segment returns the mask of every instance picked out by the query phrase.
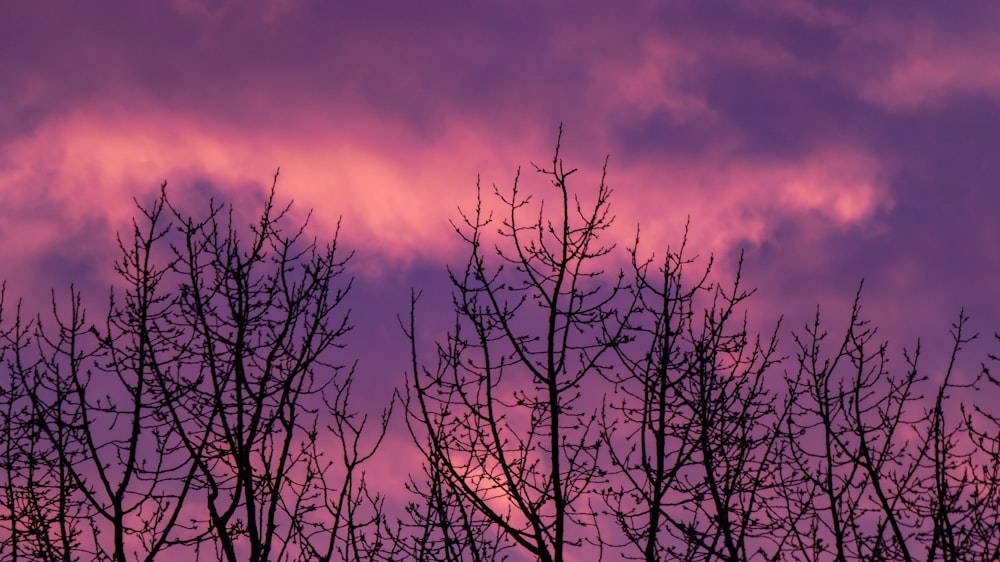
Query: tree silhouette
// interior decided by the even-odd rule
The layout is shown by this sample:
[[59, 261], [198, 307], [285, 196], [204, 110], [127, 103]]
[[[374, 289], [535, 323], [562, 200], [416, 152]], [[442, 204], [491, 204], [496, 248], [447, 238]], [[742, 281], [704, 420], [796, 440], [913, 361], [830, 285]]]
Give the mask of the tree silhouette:
[[[521, 191], [519, 173], [509, 194], [493, 189], [503, 213], [496, 221], [479, 197], [475, 210], [454, 227], [470, 251], [463, 269], [449, 271], [454, 290], [455, 328], [438, 347], [437, 364], [431, 369], [422, 367], [414, 356], [409, 413], [414, 425], [423, 426], [424, 455], [440, 485], [489, 523], [488, 539], [512, 543], [542, 561], [564, 561], [568, 550], [592, 539], [594, 516], [590, 493], [606, 474], [599, 461], [601, 442], [596, 425], [596, 403], [584, 397], [582, 389], [605, 370], [621, 337], [614, 325], [616, 310], [612, 307], [621, 284], [604, 284], [601, 261], [612, 249], [598, 241], [611, 222], [608, 206], [609, 188], [601, 180], [593, 204], [586, 206], [569, 188], [567, 180], [574, 171], [563, 167], [558, 142], [551, 169], [536, 167], [536, 171], [548, 177], [557, 194], [554, 213]], [[495, 242], [487, 237], [491, 231], [500, 235]]]
[[767, 478], [774, 469], [775, 424], [781, 413], [775, 405], [777, 395], [764, 379], [777, 360], [777, 330], [766, 340], [749, 336], [746, 319], [737, 315], [752, 293], [741, 288], [739, 266], [731, 288], [709, 281], [713, 260], [690, 281], [686, 272], [696, 261], [686, 255], [687, 234], [676, 252], [668, 250], [659, 267], [654, 270], [652, 260], [637, 259], [638, 237], [631, 253], [634, 282], [630, 289], [633, 302], [626, 329], [630, 341], [617, 348], [620, 365], [611, 375], [614, 388], [600, 419], [609, 452], [608, 463], [613, 475], [604, 495], [608, 508], [629, 547], [622, 555], [651, 561], [678, 557], [685, 560], [750, 560], [753, 541], [766, 532], [756, 514], [771, 484]]
[[[758, 336], [750, 321], [753, 290], [744, 287], [742, 255], [734, 264], [732, 280], [718, 280], [714, 258], [699, 262], [687, 240], [644, 258], [640, 236], [624, 251], [611, 244], [610, 190], [603, 175], [590, 196], [569, 186], [575, 172], [561, 160], [561, 132], [550, 167], [534, 167], [546, 191], [529, 191], [518, 172], [512, 186], [485, 197], [478, 182], [476, 206], [453, 224], [467, 254], [449, 273], [454, 324], [438, 342], [417, 331], [420, 293], [413, 290], [401, 337], [409, 364], [405, 386], [380, 413], [366, 415], [352, 404], [356, 366], [348, 357], [350, 258], [334, 237], [323, 243], [274, 196], [277, 175], [254, 220], [215, 200], [194, 214], [162, 188], [119, 239], [115, 282], [101, 308], [74, 286], [52, 292], [50, 310], [31, 313], [0, 290], [0, 561], [152, 560], [534, 560], [613, 559], [704, 561], [1000, 560], [1000, 414], [989, 399], [1000, 391], [994, 356], [971, 370], [961, 358], [976, 339], [964, 310], [952, 327], [949, 358], [938, 371], [928, 369], [919, 344], [897, 356], [862, 312], [860, 288], [841, 332], [830, 333], [819, 313], [781, 344], [781, 323]], [[406, 498], [390, 498], [365, 475], [389, 431], [395, 397], [402, 397], [405, 429], [421, 462], [408, 472]]]
[[71, 291], [68, 307], [53, 301], [53, 329], [38, 319], [26, 324], [19, 319], [2, 334], [10, 383], [5, 389], [5, 423], [11, 430], [5, 489], [11, 516], [4, 544], [7, 558], [150, 560], [162, 555], [231, 560], [369, 559], [381, 547], [382, 499], [369, 490], [361, 469], [385, 434], [389, 411], [373, 426], [349, 405], [353, 368], [339, 364], [336, 353], [350, 328], [344, 302], [352, 283], [343, 276], [346, 259], [334, 240], [325, 246], [305, 237], [304, 225], [287, 229], [289, 208], [275, 208], [273, 186], [257, 222], [244, 231], [233, 221], [233, 210], [210, 202], [206, 215], [193, 217], [171, 203], [164, 186], [157, 201], [140, 209], [131, 237], [119, 240], [121, 256], [115, 267], [121, 284], [111, 293], [107, 316], [99, 327], [88, 322], [78, 291]]
[[[0, 320], [6, 326], [0, 334], [0, 345], [6, 377], [0, 390], [3, 410], [1, 414], [4, 456], [3, 467], [3, 533], [0, 537], [0, 554], [5, 559], [76, 560], [87, 522], [95, 515], [78, 493], [78, 481], [74, 478], [73, 467], [58, 451], [75, 445], [75, 435], [70, 427], [59, 425], [49, 430], [39, 420], [46, 414], [36, 397], [43, 382], [44, 365], [37, 352], [39, 326], [36, 321], [26, 320], [22, 317], [20, 304], [16, 307], [12, 321], [7, 325], [6, 289], [0, 301]], [[63, 402], [69, 394], [70, 386], [64, 383], [53, 389], [57, 402]], [[50, 446], [49, 438], [57, 445]]]
[[961, 349], [976, 338], [968, 335], [964, 311], [952, 328], [952, 349], [945, 372], [935, 376], [922, 373], [919, 343], [913, 353], [905, 353], [903, 372], [890, 370], [888, 344], [876, 340], [876, 327], [862, 316], [859, 289], [842, 340], [831, 349], [817, 310], [814, 322], [795, 338], [798, 348], [798, 370], [788, 377], [789, 414], [785, 420], [778, 490], [782, 496], [770, 512], [781, 552], [814, 560], [987, 560], [995, 557], [998, 535], [996, 503], [988, 500], [998, 492], [997, 481], [989, 476], [1000, 467], [976, 421], [987, 422], [988, 414], [975, 421], [964, 404], [952, 405], [951, 396], [957, 392], [982, 390], [985, 371], [964, 381], [958, 380], [957, 361]]

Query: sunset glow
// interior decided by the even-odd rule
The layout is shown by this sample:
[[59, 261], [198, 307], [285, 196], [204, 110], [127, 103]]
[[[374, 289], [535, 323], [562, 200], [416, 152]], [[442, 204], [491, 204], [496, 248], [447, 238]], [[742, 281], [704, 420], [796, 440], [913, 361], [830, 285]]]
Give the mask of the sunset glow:
[[[769, 334], [781, 319], [779, 356], [795, 358], [794, 338], [820, 309], [835, 335], [845, 326], [862, 279], [862, 314], [876, 323], [895, 369], [920, 340], [924, 365], [940, 380], [951, 350], [949, 328], [964, 308], [968, 332], [983, 334], [966, 345], [955, 373], [976, 374], [1000, 327], [1000, 51], [1000, 4], [783, 0], [755, 3], [732, 0], [645, 2], [352, 2], [296, 0], [173, 0], [166, 2], [6, 2], [0, 9], [0, 247], [8, 308], [22, 299], [28, 318], [48, 314], [73, 284], [98, 325], [111, 288], [122, 283], [114, 268], [120, 249], [115, 235], [128, 239], [138, 207], [156, 202], [162, 186], [185, 213], [231, 203], [236, 218], [251, 226], [276, 179], [276, 200], [318, 240], [336, 239], [354, 283], [346, 303], [354, 329], [346, 334], [338, 365], [357, 363], [352, 403], [375, 420], [413, 376], [406, 327], [411, 290], [420, 294], [416, 333], [420, 356], [427, 362], [455, 324], [449, 273], [467, 271], [470, 248], [455, 231], [476, 207], [478, 182], [491, 237], [507, 218], [494, 194], [517, 187], [532, 198], [526, 209], [554, 211], [558, 190], [535, 167], [550, 170], [561, 126], [560, 157], [584, 209], [595, 203], [605, 162], [611, 222], [598, 241], [613, 250], [599, 262], [608, 272], [630, 271], [629, 248], [658, 265], [687, 238], [686, 253], [724, 279], [735, 275], [742, 254], [742, 286], [756, 290], [749, 304], [749, 332]], [[404, 481], [420, 463], [398, 405], [383, 447], [367, 471], [397, 510], [408, 503]], [[467, 478], [479, 482], [484, 467], [469, 463]], [[507, 505], [509, 498], [493, 496], [490, 505]]]

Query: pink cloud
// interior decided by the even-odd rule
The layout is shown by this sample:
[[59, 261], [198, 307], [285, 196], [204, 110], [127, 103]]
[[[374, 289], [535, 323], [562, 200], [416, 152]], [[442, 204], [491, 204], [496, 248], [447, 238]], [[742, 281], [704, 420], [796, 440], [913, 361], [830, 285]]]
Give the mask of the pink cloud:
[[[100, 216], [117, 231], [125, 227], [134, 212], [132, 196], [149, 197], [166, 178], [173, 193], [187, 199], [200, 197], [192, 190], [197, 181], [208, 181], [234, 201], [251, 201], [267, 187], [272, 173], [280, 165], [279, 197], [295, 200], [298, 211], [314, 210], [314, 228], [329, 236], [342, 216], [346, 243], [359, 251], [359, 267], [372, 275], [418, 260], [446, 261], [459, 242], [447, 221], [458, 218], [458, 208], [472, 208], [476, 175], [481, 175], [487, 205], [492, 199], [492, 185], [509, 190], [517, 167], [522, 166], [522, 189], [544, 195], [548, 181], [535, 173], [529, 162], [549, 167], [554, 134], [537, 128], [527, 133], [516, 126], [499, 130], [456, 120], [444, 122], [435, 136], [426, 138], [362, 111], [337, 127], [311, 127], [309, 110], [292, 113], [286, 126], [243, 124], [213, 120], [202, 115], [139, 104], [123, 109], [98, 106], [49, 120], [31, 135], [6, 144], [2, 153], [7, 164], [0, 181], [22, 197], [15, 205], [25, 206], [43, 185], [47, 203], [69, 222]], [[667, 159], [622, 165], [612, 156], [608, 181], [617, 188], [618, 244], [628, 245], [639, 222], [648, 243], [659, 248], [676, 239], [676, 231], [691, 214], [697, 241], [716, 251], [765, 240], [781, 221], [821, 217], [831, 229], [861, 224], [892, 204], [887, 188], [879, 183], [877, 161], [859, 150], [822, 146], [800, 160], [766, 161], [734, 156], [740, 142], [726, 139], [698, 160]], [[591, 145], [581, 151], [577, 135], [569, 132], [563, 142], [566, 164], [582, 169], [572, 180], [585, 198], [599, 179], [600, 161]], [[66, 225], [52, 222], [35, 224], [32, 251], [40, 252], [49, 239], [44, 230]]]
[[875, 14], [845, 30], [845, 51], [851, 55], [837, 72], [847, 83], [855, 85], [864, 99], [892, 111], [914, 111], [927, 106], [939, 104], [953, 96], [971, 94], [1000, 100], [1000, 72], [995, 65], [996, 53], [1000, 47], [992, 26], [981, 27], [990, 18], [986, 15], [978, 25], [969, 25], [962, 34], [956, 34], [931, 14], [917, 14], [905, 19], [893, 14]]
[[644, 165], [613, 174], [625, 195], [615, 204], [626, 209], [618, 215], [633, 217], [640, 223], [645, 241], [654, 248], [665, 247], [671, 240], [678, 241], [679, 229], [690, 215], [692, 219], [692, 240], [695, 246], [720, 253], [748, 244], [759, 244], [773, 239], [777, 227], [787, 221], [801, 222], [819, 230], [852, 228], [864, 225], [892, 206], [891, 191], [882, 181], [878, 164], [871, 156], [854, 150], [830, 146], [807, 155], [800, 161], [791, 160], [776, 162], [710, 157], [700, 162], [673, 162], [660, 167]]
[[216, 22], [227, 16], [235, 14], [242, 18], [251, 19], [265, 23], [273, 21], [298, 7], [298, 0], [265, 0], [257, 2], [250, 2], [243, 0], [171, 0], [170, 5], [174, 10], [183, 15]]
[[644, 42], [635, 54], [635, 58], [609, 57], [597, 59], [589, 68], [594, 85], [590, 95], [607, 100], [612, 105], [637, 108], [647, 114], [661, 108], [668, 110], [673, 117], [678, 120], [701, 119], [712, 119], [713, 111], [702, 95], [685, 82], [690, 80], [691, 69], [701, 58], [696, 52], [669, 41], [651, 39]]
[[[165, 179], [175, 197], [193, 202], [206, 196], [195, 191], [198, 181], [207, 181], [238, 206], [253, 203], [268, 186], [275, 169], [280, 165], [279, 198], [294, 201], [299, 213], [314, 209], [313, 227], [319, 235], [331, 235], [342, 216], [345, 241], [359, 252], [360, 266], [371, 274], [417, 259], [439, 259], [454, 248], [456, 240], [447, 221], [457, 215], [457, 206], [472, 205], [477, 172], [506, 184], [513, 176], [518, 159], [531, 152], [522, 145], [504, 147], [490, 133], [456, 123], [446, 134], [423, 145], [411, 132], [368, 116], [340, 126], [308, 131], [307, 114], [283, 127], [257, 127], [212, 120], [204, 116], [139, 104], [124, 109], [96, 106], [48, 120], [31, 134], [7, 143], [0, 153], [5, 164], [0, 179], [4, 191], [14, 194], [9, 207], [24, 209], [34, 205], [46, 208], [46, 217], [34, 223], [10, 216], [10, 226], [31, 241], [10, 246], [10, 252], [44, 253], [58, 230], [86, 219], [100, 218], [117, 230], [124, 229], [135, 212], [133, 196], [145, 201]], [[110, 232], [96, 233], [91, 243], [111, 245]], [[520, 142], [530, 142], [530, 134]]]

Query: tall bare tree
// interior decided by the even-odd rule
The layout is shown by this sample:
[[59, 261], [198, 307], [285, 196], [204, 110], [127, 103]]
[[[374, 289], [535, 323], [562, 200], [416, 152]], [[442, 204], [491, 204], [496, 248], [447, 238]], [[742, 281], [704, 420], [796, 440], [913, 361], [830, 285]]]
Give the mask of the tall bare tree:
[[455, 227], [470, 252], [465, 268], [451, 270], [456, 316], [455, 328], [438, 348], [438, 362], [432, 370], [415, 363], [410, 384], [410, 416], [424, 428], [425, 452], [429, 466], [443, 469], [444, 484], [474, 511], [489, 520], [492, 534], [543, 561], [564, 561], [570, 548], [582, 545], [592, 534], [594, 515], [589, 494], [604, 479], [595, 409], [599, 398], [584, 395], [586, 387], [597, 380], [613, 355], [620, 334], [606, 329], [616, 313], [613, 303], [621, 288], [620, 275], [607, 284], [601, 261], [612, 249], [599, 241], [612, 220], [607, 202], [611, 191], [601, 179], [593, 204], [584, 204], [567, 183], [574, 170], [564, 168], [557, 145], [551, 168], [535, 168], [552, 181], [555, 204], [551, 210], [522, 191], [519, 173], [510, 192], [493, 189], [502, 213], [497, 221], [478, 198], [476, 208]]
[[980, 429], [992, 416], [980, 408], [976, 424], [964, 402], [955, 405], [953, 395], [982, 391], [983, 374], [962, 375], [956, 364], [961, 350], [976, 337], [967, 335], [967, 318], [963, 312], [952, 328], [952, 349], [944, 372], [931, 376], [925, 373], [920, 361], [920, 345], [904, 356], [903, 370], [890, 369], [888, 344], [876, 340], [876, 327], [862, 316], [859, 290], [843, 338], [831, 349], [819, 316], [797, 337], [799, 370], [788, 377], [790, 412], [785, 424], [780, 475], [781, 501], [774, 501], [770, 515], [783, 553], [812, 560], [852, 561], [857, 560], [990, 560], [997, 541], [997, 504], [988, 499], [996, 486], [989, 476], [1000, 467]]
[[731, 288], [711, 281], [712, 260], [692, 278], [685, 273], [696, 261], [686, 255], [686, 232], [678, 251], [668, 250], [656, 269], [652, 260], [637, 259], [638, 237], [631, 253], [635, 284], [630, 288], [633, 303], [626, 331], [630, 340], [617, 348], [622, 367], [611, 376], [615, 388], [600, 419], [604, 437], [609, 446], [610, 483], [604, 494], [608, 509], [623, 536], [624, 556], [652, 561], [676, 558], [686, 560], [749, 560], [759, 553], [759, 537], [766, 531], [756, 516], [771, 484], [769, 477], [775, 466], [775, 424], [780, 415], [775, 387], [766, 380], [777, 360], [777, 330], [767, 339], [749, 336], [744, 303], [753, 293], [741, 288], [739, 266]]
[[455, 323], [428, 360], [416, 321], [419, 296], [411, 293], [409, 322], [403, 322], [410, 358], [405, 420], [421, 462], [406, 481], [411, 500], [389, 518], [386, 500], [365, 475], [387, 433], [394, 399], [384, 411], [366, 414], [353, 406], [355, 366], [342, 352], [350, 332], [348, 262], [336, 236], [322, 243], [276, 199], [274, 185], [248, 226], [239, 210], [213, 201], [194, 214], [162, 190], [119, 239], [116, 282], [99, 314], [77, 288], [53, 292], [51, 311], [26, 315], [0, 291], [0, 562], [99, 560], [393, 560], [492, 561], [527, 557], [547, 562], [604, 558], [700, 561], [1000, 560], [1000, 413], [988, 398], [1000, 390], [993, 362], [968, 370], [959, 358], [974, 340], [963, 312], [952, 328], [950, 358], [939, 372], [927, 372], [919, 344], [897, 366], [855, 297], [844, 331], [832, 338], [819, 314], [791, 340], [793, 360], [781, 356], [777, 330], [756, 336], [747, 318], [752, 291], [743, 286], [741, 257], [730, 282], [715, 281], [712, 258], [700, 266], [683, 241], [654, 260], [639, 256], [640, 241], [621, 254], [629, 275], [613, 270], [615, 248], [603, 241], [613, 220], [604, 175], [589, 198], [571, 188], [558, 141], [551, 165], [534, 169], [551, 184], [529, 194], [518, 173], [511, 189], [495, 189], [453, 224], [468, 253], [463, 266], [449, 269]]
[[[463, 491], [450, 485], [451, 468], [445, 455], [435, 445], [447, 438], [446, 427], [428, 427], [420, 414], [421, 410], [410, 401], [414, 398], [408, 395], [406, 400], [407, 426], [414, 443], [424, 458], [420, 474], [411, 474], [405, 487], [414, 499], [406, 505], [406, 513], [400, 517], [394, 533], [394, 550], [390, 559], [432, 560], [454, 562], [470, 561], [481, 562], [505, 559], [505, 552], [512, 546], [500, 538], [489, 515], [478, 509], [464, 498]], [[418, 294], [411, 293], [409, 324], [402, 327], [410, 341], [413, 373], [418, 370], [415, 319]], [[431, 431], [435, 434], [424, 434]]]
[[169, 207], [180, 238], [172, 245], [171, 269], [178, 276], [179, 294], [170, 321], [177, 335], [173, 339], [176, 367], [158, 370], [155, 380], [164, 396], [185, 396], [164, 401], [164, 423], [189, 456], [215, 557], [234, 561], [368, 559], [381, 547], [381, 499], [369, 491], [360, 466], [369, 459], [385, 434], [389, 413], [384, 411], [372, 434], [366, 417], [352, 410], [349, 401], [353, 366], [340, 363], [336, 353], [351, 328], [344, 302], [352, 283], [345, 278], [346, 257], [334, 241], [323, 245], [305, 235], [305, 224], [286, 229], [289, 207], [275, 207], [273, 187], [256, 224], [245, 233], [233, 220], [233, 211], [211, 203], [206, 217], [196, 219], [173, 206]]
[[[5, 376], [0, 391], [0, 418], [3, 449], [2, 474], [0, 482], [3, 491], [0, 510], [4, 524], [0, 537], [0, 560], [28, 560], [67, 561], [76, 559], [87, 524], [94, 514], [79, 496], [77, 483], [72, 475], [72, 468], [50, 443], [36, 396], [44, 371], [37, 349], [38, 326], [35, 320], [24, 320], [19, 302], [11, 318], [7, 318], [5, 289], [0, 296], [0, 351]], [[51, 434], [57, 443], [67, 444], [73, 441], [71, 427], [55, 427]], [[57, 395], [66, 396], [70, 389], [64, 384], [56, 389]]]
[[110, 298], [107, 314], [99, 324], [89, 322], [79, 291], [71, 290], [67, 303], [53, 297], [52, 317], [2, 324], [0, 347], [7, 373], [0, 395], [0, 421], [10, 433], [4, 441], [4, 525], [0, 551], [7, 559], [150, 561], [163, 556], [236, 560], [368, 560], [384, 548], [382, 497], [368, 487], [363, 468], [385, 436], [391, 407], [374, 419], [353, 409], [350, 400], [354, 367], [338, 360], [350, 327], [345, 302], [352, 283], [345, 275], [346, 256], [334, 240], [324, 245], [306, 236], [306, 222], [287, 230], [289, 207], [275, 208], [274, 185], [255, 224], [241, 228], [232, 209], [209, 202], [207, 214], [192, 216], [169, 200], [165, 185], [152, 205], [141, 205], [130, 236], [120, 238], [120, 257], [115, 266], [119, 281]]

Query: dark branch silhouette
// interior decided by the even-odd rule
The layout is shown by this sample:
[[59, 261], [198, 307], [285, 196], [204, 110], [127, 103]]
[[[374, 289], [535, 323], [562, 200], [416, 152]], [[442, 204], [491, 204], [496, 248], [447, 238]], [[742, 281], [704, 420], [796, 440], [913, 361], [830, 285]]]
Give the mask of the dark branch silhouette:
[[[420, 298], [415, 290], [402, 320], [401, 357], [409, 362], [405, 391], [397, 389], [384, 411], [369, 414], [355, 407], [357, 366], [348, 351], [351, 253], [338, 246], [339, 229], [327, 242], [310, 237], [307, 217], [297, 222], [290, 206], [277, 204], [274, 183], [253, 220], [241, 219], [243, 210], [213, 201], [195, 213], [169, 196], [165, 185], [119, 238], [114, 285], [101, 307], [73, 285], [52, 291], [50, 309], [30, 312], [0, 289], [0, 561], [307, 560], [423, 560], [457, 561], [617, 559], [699, 561], [996, 561], [1000, 556], [1000, 413], [990, 400], [1000, 392], [994, 357], [970, 370], [963, 357], [977, 340], [964, 310], [952, 326], [949, 356], [936, 371], [927, 367], [920, 343], [896, 353], [862, 313], [860, 288], [839, 333], [819, 314], [782, 344], [779, 325], [758, 335], [750, 321], [753, 290], [744, 287], [742, 255], [728, 280], [717, 280], [715, 259], [698, 262], [686, 239], [644, 258], [639, 237], [624, 251], [609, 242], [613, 219], [604, 172], [592, 193], [576, 191], [574, 172], [561, 161], [561, 134], [550, 166], [534, 168], [546, 185], [529, 191], [518, 172], [510, 189], [477, 190], [476, 206], [453, 223], [466, 254], [449, 270], [454, 324], [437, 342], [417, 330]], [[388, 498], [366, 468], [379, 461], [397, 397], [403, 403], [407, 435], [418, 458], [404, 483], [407, 498]]]
[[410, 417], [423, 427], [424, 455], [444, 486], [472, 511], [490, 522], [490, 533], [544, 561], [563, 561], [569, 549], [593, 540], [595, 513], [591, 506], [591, 492], [605, 479], [599, 457], [601, 444], [596, 425], [596, 401], [583, 396], [584, 389], [605, 370], [621, 335], [605, 331], [616, 313], [613, 304], [621, 288], [619, 276], [606, 285], [601, 262], [612, 249], [598, 240], [613, 220], [607, 204], [611, 191], [601, 180], [593, 205], [586, 206], [566, 183], [575, 170], [564, 168], [557, 146], [551, 169], [535, 168], [552, 181], [555, 210], [522, 191], [519, 176], [508, 194], [494, 189], [501, 215], [498, 219], [484, 209], [482, 201], [454, 227], [470, 252], [465, 268], [451, 271], [456, 315], [455, 329], [439, 347], [436, 368], [427, 370], [415, 358], [411, 380]]
[[54, 560], [152, 560], [163, 556], [233, 560], [368, 560], [384, 548], [382, 498], [368, 487], [363, 469], [387, 431], [389, 409], [374, 421], [350, 407], [352, 367], [337, 360], [350, 326], [345, 301], [351, 286], [344, 269], [350, 254], [306, 237], [305, 224], [289, 228], [289, 207], [275, 207], [273, 186], [256, 223], [246, 229], [235, 223], [233, 209], [212, 203], [201, 217], [189, 215], [170, 201], [165, 186], [151, 206], [140, 205], [131, 236], [119, 239], [118, 286], [112, 291], [105, 320], [99, 325], [89, 323], [79, 292], [70, 290], [68, 305], [53, 297], [52, 320], [22, 321], [20, 313], [0, 334], [8, 377], [3, 394], [3, 422], [9, 431], [4, 496], [10, 515], [3, 543], [6, 557]]

